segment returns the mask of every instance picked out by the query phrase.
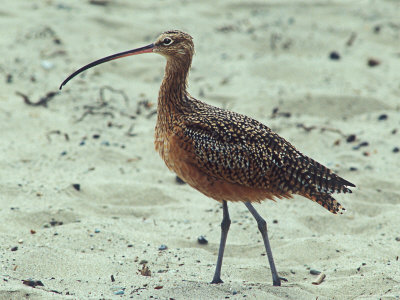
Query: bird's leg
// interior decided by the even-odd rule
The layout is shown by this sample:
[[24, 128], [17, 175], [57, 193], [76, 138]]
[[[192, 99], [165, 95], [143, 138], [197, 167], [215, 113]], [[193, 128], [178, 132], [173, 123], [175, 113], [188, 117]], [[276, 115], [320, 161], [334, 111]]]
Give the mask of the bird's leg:
[[224, 251], [227, 237], [229, 229], [231, 222], [229, 215], [227, 203], [226, 201], [223, 201], [223, 218], [221, 224], [221, 236], [219, 249], [217, 263], [213, 279], [211, 283], [214, 284], [223, 283], [223, 282], [220, 277], [221, 270]]
[[266, 222], [258, 213], [249, 201], [244, 203], [257, 222], [259, 230], [262, 235], [265, 247], [269, 262], [272, 275], [273, 283], [274, 286], [280, 286], [281, 284], [281, 279], [278, 275], [274, 262], [272, 253], [268, 237], [267, 230], [267, 226]]

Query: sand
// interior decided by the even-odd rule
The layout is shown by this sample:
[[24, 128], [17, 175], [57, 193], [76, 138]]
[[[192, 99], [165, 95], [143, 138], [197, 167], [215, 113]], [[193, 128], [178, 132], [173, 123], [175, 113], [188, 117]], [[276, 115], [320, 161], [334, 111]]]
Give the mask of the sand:
[[[227, 1], [105, 1], [106, 5], [92, 4], [88, 1], [38, 1], [21, 0], [5, 2], [0, 9], [1, 76], [0, 93], [0, 256], [1, 266], [0, 299], [112, 299], [121, 298], [150, 299], [398, 299], [400, 295], [400, 174], [400, 30], [398, 1]], [[348, 212], [337, 217], [311, 201], [297, 196], [290, 200], [268, 201], [254, 207], [267, 219], [272, 248], [279, 273], [288, 280], [280, 287], [273, 287], [265, 251], [255, 222], [243, 204], [229, 204], [232, 221], [222, 271], [223, 284], [211, 285], [218, 248], [222, 214], [221, 205], [185, 185], [179, 185], [154, 150], [153, 141], [157, 95], [165, 63], [161, 56], [147, 54], [123, 59], [99, 66], [74, 79], [58, 94], [52, 95], [66, 76], [83, 65], [101, 57], [148, 44], [162, 32], [170, 29], [181, 29], [193, 35], [196, 48], [189, 88], [192, 95], [211, 104], [243, 113], [261, 121], [293, 143], [299, 150], [326, 165], [357, 186], [351, 195], [336, 195]], [[317, 276], [310, 274], [310, 269], [321, 271], [327, 276], [320, 285], [312, 285]], [[22, 94], [33, 103], [48, 95], [42, 106], [27, 105]], [[203, 235], [209, 243], [201, 246], [196, 240]], [[355, 141], [347, 142], [350, 135], [355, 135]]]

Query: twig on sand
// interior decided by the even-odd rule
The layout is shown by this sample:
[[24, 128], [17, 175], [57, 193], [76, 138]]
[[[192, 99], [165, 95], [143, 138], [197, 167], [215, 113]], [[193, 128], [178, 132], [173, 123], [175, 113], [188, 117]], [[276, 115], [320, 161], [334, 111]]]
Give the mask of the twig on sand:
[[25, 103], [26, 104], [32, 106], [42, 106], [47, 107], [47, 103], [55, 96], [59, 93], [53, 91], [49, 92], [43, 97], [39, 99], [40, 100], [36, 102], [32, 102], [27, 95], [17, 91], [16, 94], [17, 95], [22, 97]]

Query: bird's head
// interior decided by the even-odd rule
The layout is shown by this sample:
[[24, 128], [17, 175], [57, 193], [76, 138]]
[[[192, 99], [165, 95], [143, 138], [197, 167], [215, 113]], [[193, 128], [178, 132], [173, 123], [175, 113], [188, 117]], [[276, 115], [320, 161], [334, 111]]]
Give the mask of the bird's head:
[[171, 30], [163, 33], [157, 38], [155, 42], [143, 47], [130, 50], [111, 55], [95, 61], [84, 66], [79, 69], [66, 78], [60, 86], [60, 89], [70, 80], [82, 72], [97, 65], [113, 60], [128, 56], [146, 53], [152, 53], [152, 52], [160, 54], [164, 56], [169, 60], [177, 60], [181, 62], [186, 62], [190, 67], [191, 60], [194, 53], [194, 44], [190, 35], [181, 31], [175, 30]]
[[170, 30], [172, 31], [167, 31], [161, 34], [156, 40], [154, 44], [153, 52], [160, 54], [168, 58], [174, 58], [191, 59], [194, 53], [194, 45], [192, 39], [190, 35], [181, 31], [175, 30]]

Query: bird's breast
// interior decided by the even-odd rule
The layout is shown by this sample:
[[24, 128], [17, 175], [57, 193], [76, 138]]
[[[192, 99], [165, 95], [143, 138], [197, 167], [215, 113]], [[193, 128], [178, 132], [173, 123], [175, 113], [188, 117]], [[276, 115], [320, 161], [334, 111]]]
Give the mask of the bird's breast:
[[160, 129], [159, 126], [156, 126], [155, 135], [154, 146], [155, 144], [155, 149], [159, 154], [161, 157], [165, 162], [169, 168], [171, 168], [169, 161], [169, 153], [170, 149], [169, 144], [169, 136], [166, 131]]

